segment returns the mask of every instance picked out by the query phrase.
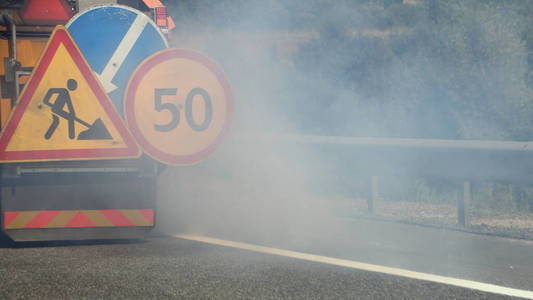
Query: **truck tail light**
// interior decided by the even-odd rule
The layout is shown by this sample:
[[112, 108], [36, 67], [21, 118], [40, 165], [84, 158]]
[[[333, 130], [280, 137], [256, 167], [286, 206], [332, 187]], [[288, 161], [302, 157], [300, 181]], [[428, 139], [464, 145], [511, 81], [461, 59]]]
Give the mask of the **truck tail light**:
[[176, 27], [172, 17], [168, 16], [167, 9], [160, 0], [143, 0], [143, 3], [151, 10], [153, 19], [158, 27], [160, 28], [163, 33], [167, 34]]
[[164, 33], [168, 33], [169, 26], [168, 21], [167, 11], [166, 7], [154, 7], [153, 10], [154, 19], [156, 24]]

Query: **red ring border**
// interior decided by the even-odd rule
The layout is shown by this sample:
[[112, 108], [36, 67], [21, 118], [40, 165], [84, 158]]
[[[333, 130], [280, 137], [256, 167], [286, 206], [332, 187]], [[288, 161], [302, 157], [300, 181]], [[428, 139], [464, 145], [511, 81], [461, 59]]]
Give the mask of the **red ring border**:
[[[124, 99], [124, 113], [126, 124], [143, 150], [150, 156], [160, 162], [173, 165], [190, 165], [203, 160], [211, 155], [227, 134], [233, 118], [233, 94], [228, 81], [222, 70], [206, 56], [193, 50], [187, 49], [172, 48], [161, 50], [153, 54], [144, 60], [135, 70], [127, 85], [126, 92]], [[223, 88], [226, 102], [226, 106], [227, 112], [223, 128], [215, 139], [205, 148], [197, 152], [186, 155], [173, 155], [162, 151], [153, 146], [144, 136], [138, 126], [134, 110], [135, 94], [143, 77], [155, 66], [168, 60], [176, 58], [183, 58], [192, 60], [201, 64], [213, 73]]]

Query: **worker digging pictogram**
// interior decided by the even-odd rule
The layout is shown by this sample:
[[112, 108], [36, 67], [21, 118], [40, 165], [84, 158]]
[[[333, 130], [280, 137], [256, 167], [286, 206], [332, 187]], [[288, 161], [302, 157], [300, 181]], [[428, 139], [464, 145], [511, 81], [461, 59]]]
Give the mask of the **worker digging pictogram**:
[[[103, 140], [112, 139], [111, 135], [100, 118], [97, 119], [91, 124], [77, 117], [76, 114], [69, 91], [75, 91], [78, 85], [76, 79], [68, 79], [67, 83], [67, 88], [50, 88], [47, 92], [44, 98], [43, 103], [51, 108], [52, 114], [52, 123], [44, 135], [45, 139], [50, 139], [55, 132], [60, 122], [59, 116], [68, 122], [68, 135], [70, 139], [74, 139], [76, 135], [76, 122], [88, 128], [87, 130], [80, 132], [77, 138], [79, 140]], [[54, 102], [50, 102], [54, 95], [57, 95]]]

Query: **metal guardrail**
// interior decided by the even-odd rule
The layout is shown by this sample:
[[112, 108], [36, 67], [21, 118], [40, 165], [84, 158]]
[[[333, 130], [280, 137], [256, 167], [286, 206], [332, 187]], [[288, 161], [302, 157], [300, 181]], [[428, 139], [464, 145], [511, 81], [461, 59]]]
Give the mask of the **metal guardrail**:
[[352, 145], [371, 146], [397, 147], [410, 148], [440, 148], [466, 150], [493, 150], [516, 151], [533, 151], [533, 142], [498, 141], [482, 140], [455, 140], [433, 139], [397, 138], [350, 137], [346, 136], [327, 136], [305, 135], [277, 134], [275, 135], [238, 135], [237, 138], [244, 139], [262, 141], [295, 142], [301, 143], [318, 144]]
[[338, 164], [364, 174], [381, 175], [395, 174], [402, 175], [416, 175], [469, 180], [492, 181], [515, 183], [533, 183], [533, 142], [455, 140], [384, 138], [348, 137], [303, 135], [241, 135], [233, 136], [241, 143], [249, 142], [275, 144], [298, 145], [311, 152], [328, 154], [320, 158], [335, 168]]
[[297, 145], [317, 154], [321, 154], [322, 163], [330, 166], [332, 171], [348, 168], [358, 174], [371, 177], [371, 187], [372, 191], [368, 201], [369, 212], [373, 213], [374, 203], [379, 197], [379, 176], [386, 175], [403, 175], [452, 179], [463, 182], [463, 191], [457, 202], [458, 223], [463, 226], [467, 223], [465, 211], [468, 203], [472, 198], [472, 181], [491, 181], [509, 183], [529, 184], [533, 183], [533, 142], [470, 140], [413, 139], [401, 138], [380, 138], [281, 134], [283, 135], [238, 135], [234, 137], [241, 142], [247, 142], [276, 144]]

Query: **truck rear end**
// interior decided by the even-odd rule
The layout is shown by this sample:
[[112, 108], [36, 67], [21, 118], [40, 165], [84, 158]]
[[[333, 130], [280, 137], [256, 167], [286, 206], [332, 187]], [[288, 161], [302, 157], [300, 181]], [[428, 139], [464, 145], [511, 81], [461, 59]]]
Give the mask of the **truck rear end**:
[[[0, 216], [2, 229], [5, 234], [15, 241], [69, 240], [94, 239], [141, 238], [155, 226], [156, 177], [161, 165], [148, 157], [144, 156], [136, 159], [120, 159], [79, 161], [73, 160], [59, 160], [35, 162], [0, 163]], [[78, 9], [76, 1], [46, 1], [47, 5], [58, 5], [54, 8], [58, 13], [49, 20], [24, 19], [30, 12], [25, 11], [24, 1], [0, 1], [0, 123], [4, 131], [13, 109], [17, 106], [20, 94], [32, 73], [52, 31], [55, 24], [64, 24]]]

